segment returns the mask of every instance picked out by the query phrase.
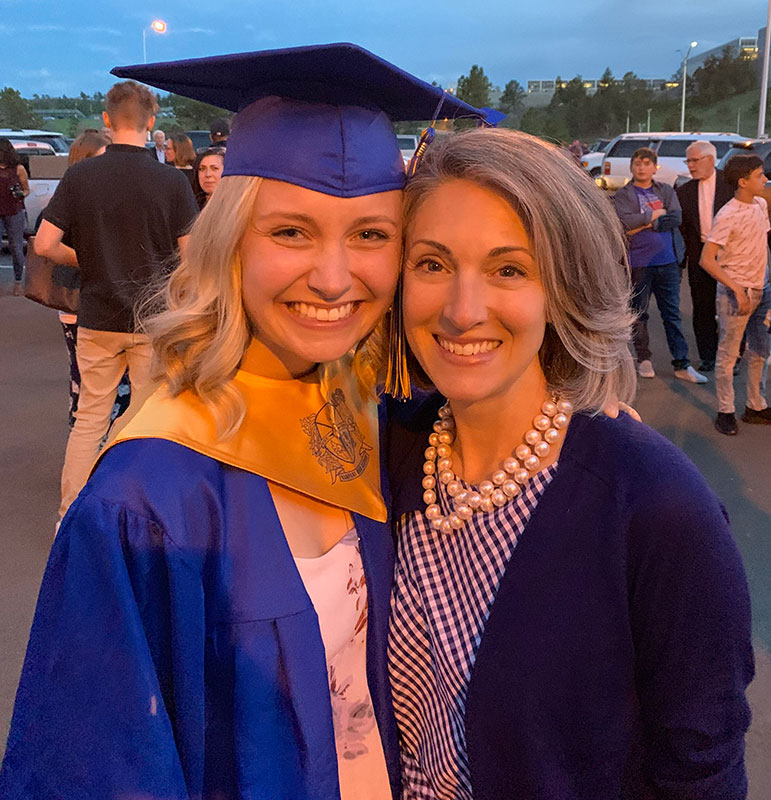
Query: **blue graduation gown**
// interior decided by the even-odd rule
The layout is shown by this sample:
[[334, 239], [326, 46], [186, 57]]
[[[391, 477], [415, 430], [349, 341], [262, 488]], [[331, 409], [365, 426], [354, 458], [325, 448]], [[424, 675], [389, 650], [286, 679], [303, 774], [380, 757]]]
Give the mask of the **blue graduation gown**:
[[[339, 799], [337, 764], [325, 655], [316, 616], [285, 539], [265, 479], [162, 439], [125, 441], [111, 448], [64, 520], [46, 568], [20, 684], [0, 782], [2, 799], [87, 798], [302, 800]], [[393, 567], [393, 545], [388, 526], [354, 514], [368, 590], [368, 680], [395, 798], [399, 794], [398, 751], [385, 660], [389, 599]]]

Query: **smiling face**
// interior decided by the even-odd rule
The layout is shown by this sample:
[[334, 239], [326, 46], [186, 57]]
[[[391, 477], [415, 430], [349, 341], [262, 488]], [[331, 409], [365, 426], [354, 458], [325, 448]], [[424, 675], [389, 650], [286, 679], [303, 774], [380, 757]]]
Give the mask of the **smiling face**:
[[291, 374], [300, 375], [317, 363], [336, 360], [353, 348], [374, 328], [391, 302], [398, 274], [401, 245], [402, 192], [394, 191], [352, 198], [335, 197], [287, 183], [265, 179], [260, 186], [252, 217], [240, 247], [243, 276], [243, 303], [260, 342], [279, 359]]
[[198, 169], [198, 181], [202, 190], [206, 195], [210, 195], [218, 185], [221, 178], [224, 164], [224, 158], [220, 155], [210, 155], [203, 158], [200, 163]]
[[158, 130], [153, 133], [153, 138], [156, 149], [163, 149], [165, 142], [165, 134], [162, 130]]
[[404, 319], [408, 342], [417, 359], [438, 390], [455, 404], [511, 402], [521, 388], [542, 386], [544, 381], [538, 355], [544, 336], [546, 321], [546, 297], [533, 256], [531, 241], [518, 215], [504, 198], [468, 180], [452, 179], [442, 183], [422, 200], [408, 226], [404, 279]]

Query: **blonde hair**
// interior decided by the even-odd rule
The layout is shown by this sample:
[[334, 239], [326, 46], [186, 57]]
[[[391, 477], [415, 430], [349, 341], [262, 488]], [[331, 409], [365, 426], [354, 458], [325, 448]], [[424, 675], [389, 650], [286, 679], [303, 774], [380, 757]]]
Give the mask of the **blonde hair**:
[[[628, 345], [633, 317], [629, 307], [630, 291], [624, 232], [608, 199], [571, 157], [553, 144], [514, 130], [478, 129], [448, 136], [430, 145], [415, 177], [408, 184], [405, 195], [405, 218], [408, 226], [423, 200], [444, 180], [465, 179], [502, 196], [518, 214], [531, 241], [546, 297], [547, 328], [538, 357], [550, 388], [572, 402], [577, 410], [597, 413], [614, 400], [629, 402], [635, 393], [636, 377]], [[420, 384], [426, 377], [410, 352], [408, 365]]]
[[[176, 269], [137, 307], [138, 326], [151, 337], [154, 350], [153, 378], [164, 382], [173, 396], [188, 390], [202, 401], [213, 416], [220, 438], [227, 438], [237, 431], [244, 419], [245, 407], [243, 396], [232, 381], [253, 335], [253, 326], [246, 313], [242, 297], [242, 269], [239, 248], [252, 214], [262, 178], [247, 176], [227, 176], [222, 178], [218, 187], [193, 224], [185, 250]], [[381, 366], [382, 328], [381, 324], [355, 348], [353, 366], [362, 394], [373, 394], [376, 376]]]

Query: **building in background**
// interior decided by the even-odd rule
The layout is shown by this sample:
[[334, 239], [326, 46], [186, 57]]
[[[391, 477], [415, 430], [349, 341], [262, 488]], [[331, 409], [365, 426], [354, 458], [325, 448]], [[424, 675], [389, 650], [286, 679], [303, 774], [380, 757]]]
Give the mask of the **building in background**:
[[750, 60], [755, 60], [758, 56], [761, 34], [765, 31], [760, 31], [757, 37], [740, 37], [705, 51], [691, 55], [688, 61], [687, 70], [689, 77], [693, 76], [696, 70], [703, 66], [710, 57], [720, 58], [727, 47], [732, 57], [742, 56]]
[[[547, 106], [558, 88], [566, 88], [568, 80], [563, 80], [558, 84], [554, 78], [544, 80], [527, 80], [527, 92], [524, 102], [524, 108], [537, 108]], [[662, 91], [678, 85], [663, 78], [642, 79], [647, 89]], [[598, 79], [583, 79], [583, 85], [588, 95], [594, 95], [602, 85], [602, 80]], [[616, 83], [622, 83], [622, 79], [616, 79]]]

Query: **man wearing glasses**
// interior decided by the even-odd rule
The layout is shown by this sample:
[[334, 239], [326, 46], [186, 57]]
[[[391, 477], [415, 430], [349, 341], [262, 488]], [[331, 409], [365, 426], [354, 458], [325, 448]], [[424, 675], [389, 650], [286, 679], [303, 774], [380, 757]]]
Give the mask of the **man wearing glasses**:
[[693, 327], [701, 363], [698, 368], [701, 373], [714, 370], [718, 339], [718, 331], [716, 319], [716, 281], [699, 264], [703, 246], [711, 230], [714, 216], [733, 196], [733, 190], [726, 182], [721, 171], [716, 169], [716, 148], [710, 141], [697, 140], [686, 149], [686, 160], [692, 179], [676, 190], [682, 209], [681, 231], [685, 242], [688, 274], [693, 310]]

